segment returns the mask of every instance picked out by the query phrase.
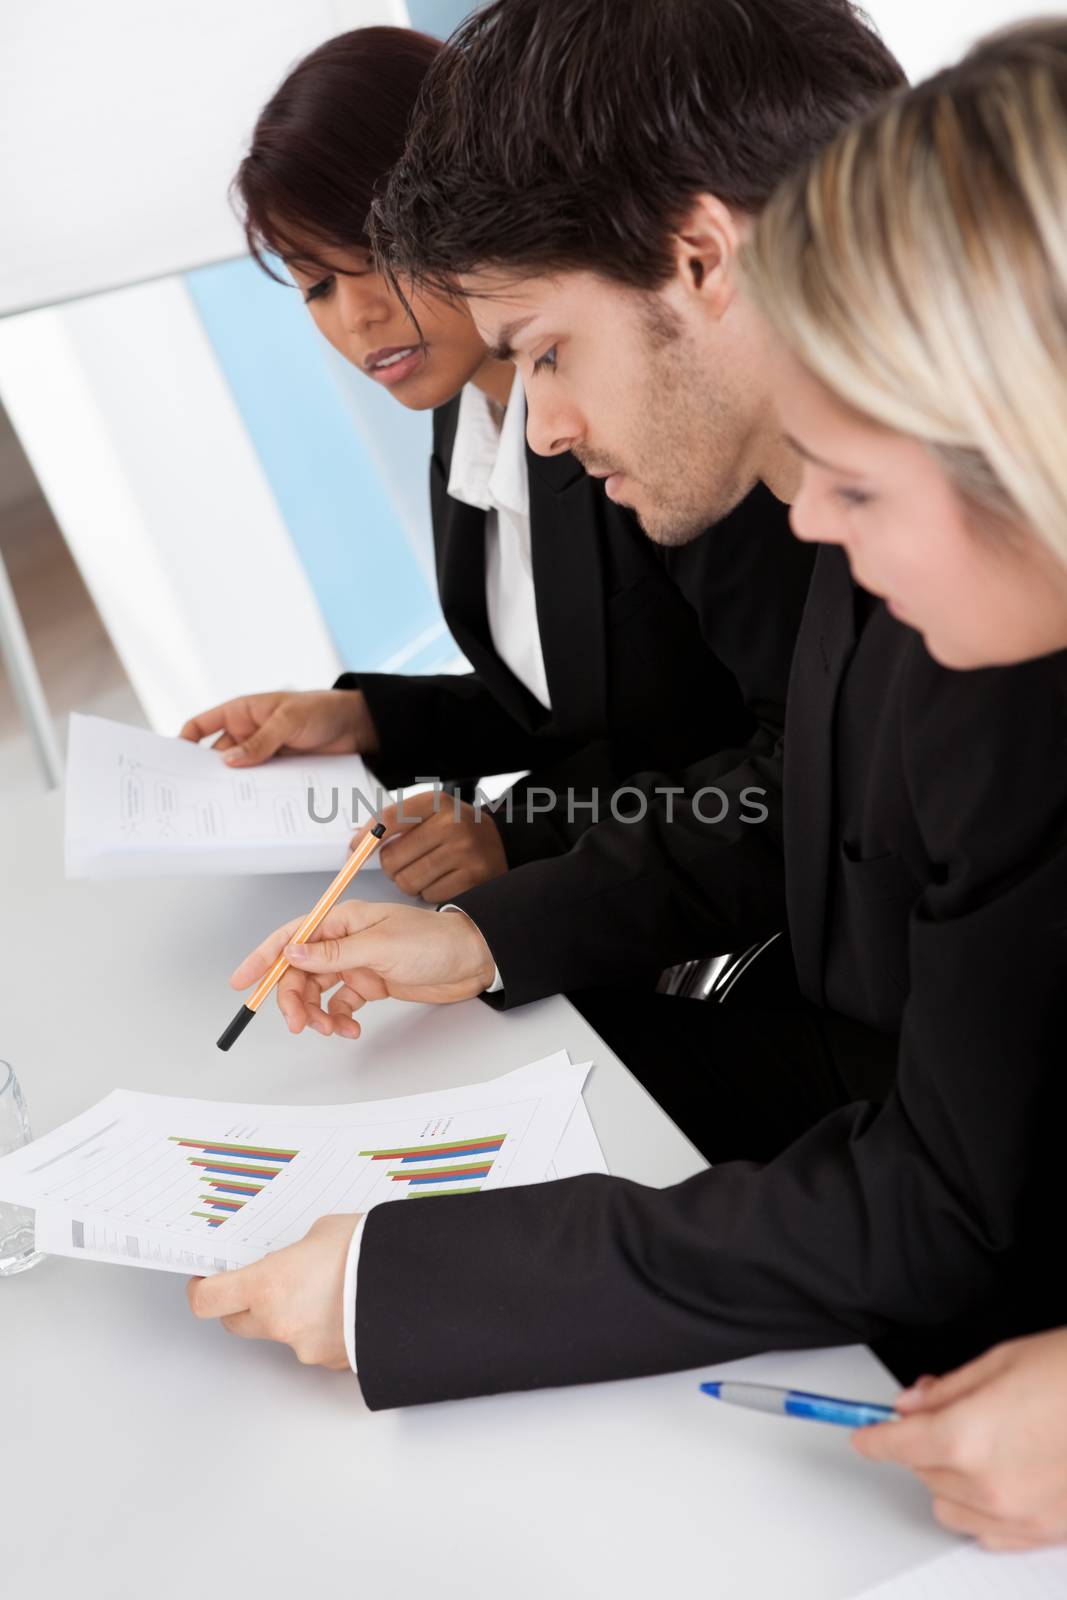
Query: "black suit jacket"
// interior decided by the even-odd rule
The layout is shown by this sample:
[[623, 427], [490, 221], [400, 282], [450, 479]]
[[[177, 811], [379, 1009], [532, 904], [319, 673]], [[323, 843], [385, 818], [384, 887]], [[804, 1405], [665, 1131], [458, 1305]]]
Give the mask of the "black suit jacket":
[[[1067, 660], [1062, 656], [1005, 670], [953, 674], [935, 665], [915, 635], [850, 584], [842, 554], [824, 549], [817, 564], [791, 680], [784, 754], [760, 743], [721, 785], [784, 783], [785, 893], [798, 974], [805, 993], [899, 1039], [897, 1086], [883, 1106], [858, 1101], [829, 1116], [768, 1166], [731, 1162], [663, 1192], [600, 1176], [440, 1201], [431, 1218], [391, 1205], [372, 1212], [363, 1239], [357, 1309], [359, 1372], [370, 1406], [648, 1373], [730, 1359], [762, 1349], [873, 1340], [893, 1331], [949, 1328], [945, 1359], [959, 1359], [999, 1337], [1067, 1320], [1067, 1277], [1061, 1269], [1067, 984]], [[782, 903], [781, 859], [773, 826], [701, 826], [683, 806], [678, 822], [592, 828], [568, 859], [531, 865], [462, 898], [500, 961], [509, 1000], [586, 982], [697, 948], [725, 948], [774, 924]]]
[[[630, 514], [611, 503], [570, 454], [546, 459], [527, 450], [532, 555], [539, 627], [552, 708], [548, 713], [499, 658], [490, 638], [485, 593], [485, 514], [447, 496], [459, 397], [435, 412], [430, 484], [440, 600], [449, 629], [474, 671], [460, 675], [345, 674], [337, 686], [363, 689], [382, 740], [376, 773], [391, 788], [422, 775], [467, 779], [525, 767], [533, 770], [520, 791], [546, 785], [554, 792], [612, 787], [639, 766], [677, 766], [748, 737], [758, 721], [780, 729], [793, 647], [810, 575], [811, 555], [789, 536], [786, 508], [759, 487], [731, 517], [683, 551], [661, 551], [644, 536]], [[578, 806], [568, 823], [566, 804], [528, 819], [520, 802], [496, 818], [511, 865], [563, 850], [590, 824], [591, 812]]]

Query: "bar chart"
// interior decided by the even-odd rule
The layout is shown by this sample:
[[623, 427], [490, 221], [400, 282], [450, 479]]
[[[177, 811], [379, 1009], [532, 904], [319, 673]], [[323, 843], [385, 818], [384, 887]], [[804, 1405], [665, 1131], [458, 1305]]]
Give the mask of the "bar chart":
[[207, 1223], [213, 1229], [221, 1226], [229, 1216], [235, 1215], [273, 1179], [281, 1174], [299, 1154], [299, 1150], [217, 1141], [206, 1141], [171, 1135], [168, 1139], [179, 1147], [197, 1152], [185, 1158], [198, 1174], [201, 1188], [209, 1192], [199, 1195], [200, 1202], [208, 1210], [193, 1210], [190, 1215]]
[[361, 1214], [385, 1202], [487, 1193], [507, 1185], [542, 1182], [574, 1117], [586, 1071], [561, 1054], [486, 1083], [409, 1097], [326, 1106], [274, 1106], [177, 1099], [119, 1090], [31, 1146], [0, 1159], [0, 1179], [17, 1204], [33, 1205], [37, 1227], [50, 1252], [179, 1272], [233, 1270], [306, 1237], [322, 1216]]
[[430, 1142], [412, 1146], [360, 1151], [360, 1155], [373, 1161], [398, 1162], [397, 1166], [388, 1170], [387, 1175], [394, 1183], [406, 1185], [404, 1198], [418, 1198], [479, 1192], [506, 1140], [507, 1134], [494, 1134], [471, 1139]]

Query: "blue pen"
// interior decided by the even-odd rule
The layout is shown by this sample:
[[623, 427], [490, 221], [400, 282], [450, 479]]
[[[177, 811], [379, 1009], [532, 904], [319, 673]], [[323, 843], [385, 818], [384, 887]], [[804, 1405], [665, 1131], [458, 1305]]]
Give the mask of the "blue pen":
[[713, 1381], [700, 1384], [701, 1391], [714, 1398], [752, 1410], [856, 1428], [896, 1419], [898, 1414], [892, 1407], [846, 1400], [817, 1394], [743, 1382]]

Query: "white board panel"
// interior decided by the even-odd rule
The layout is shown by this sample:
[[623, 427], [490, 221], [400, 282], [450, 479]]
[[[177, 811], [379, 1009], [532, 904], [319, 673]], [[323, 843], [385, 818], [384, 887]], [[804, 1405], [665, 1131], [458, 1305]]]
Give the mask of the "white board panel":
[[227, 189], [260, 109], [290, 66], [319, 43], [351, 27], [408, 21], [402, 0], [91, 0], [9, 0], [0, 6], [0, 313], [49, 304], [241, 254], [244, 243], [227, 201]]
[[231, 695], [270, 687], [327, 687], [340, 669], [338, 655], [235, 402], [183, 284], [179, 279], [165, 279], [0, 322], [0, 389], [16, 430], [142, 705], [155, 730], [173, 734], [188, 716]]

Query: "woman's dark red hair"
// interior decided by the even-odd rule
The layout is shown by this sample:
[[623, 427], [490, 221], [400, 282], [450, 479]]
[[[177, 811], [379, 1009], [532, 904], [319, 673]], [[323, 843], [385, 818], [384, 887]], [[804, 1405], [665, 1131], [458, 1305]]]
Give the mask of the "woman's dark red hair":
[[309, 247], [369, 248], [366, 224], [374, 197], [403, 150], [408, 123], [425, 74], [441, 48], [440, 42], [415, 30], [381, 26], [350, 31], [328, 41], [306, 56], [288, 75], [259, 115], [248, 151], [236, 173], [231, 190], [252, 255], [268, 274], [277, 278], [268, 258], [275, 256], [309, 259]]

